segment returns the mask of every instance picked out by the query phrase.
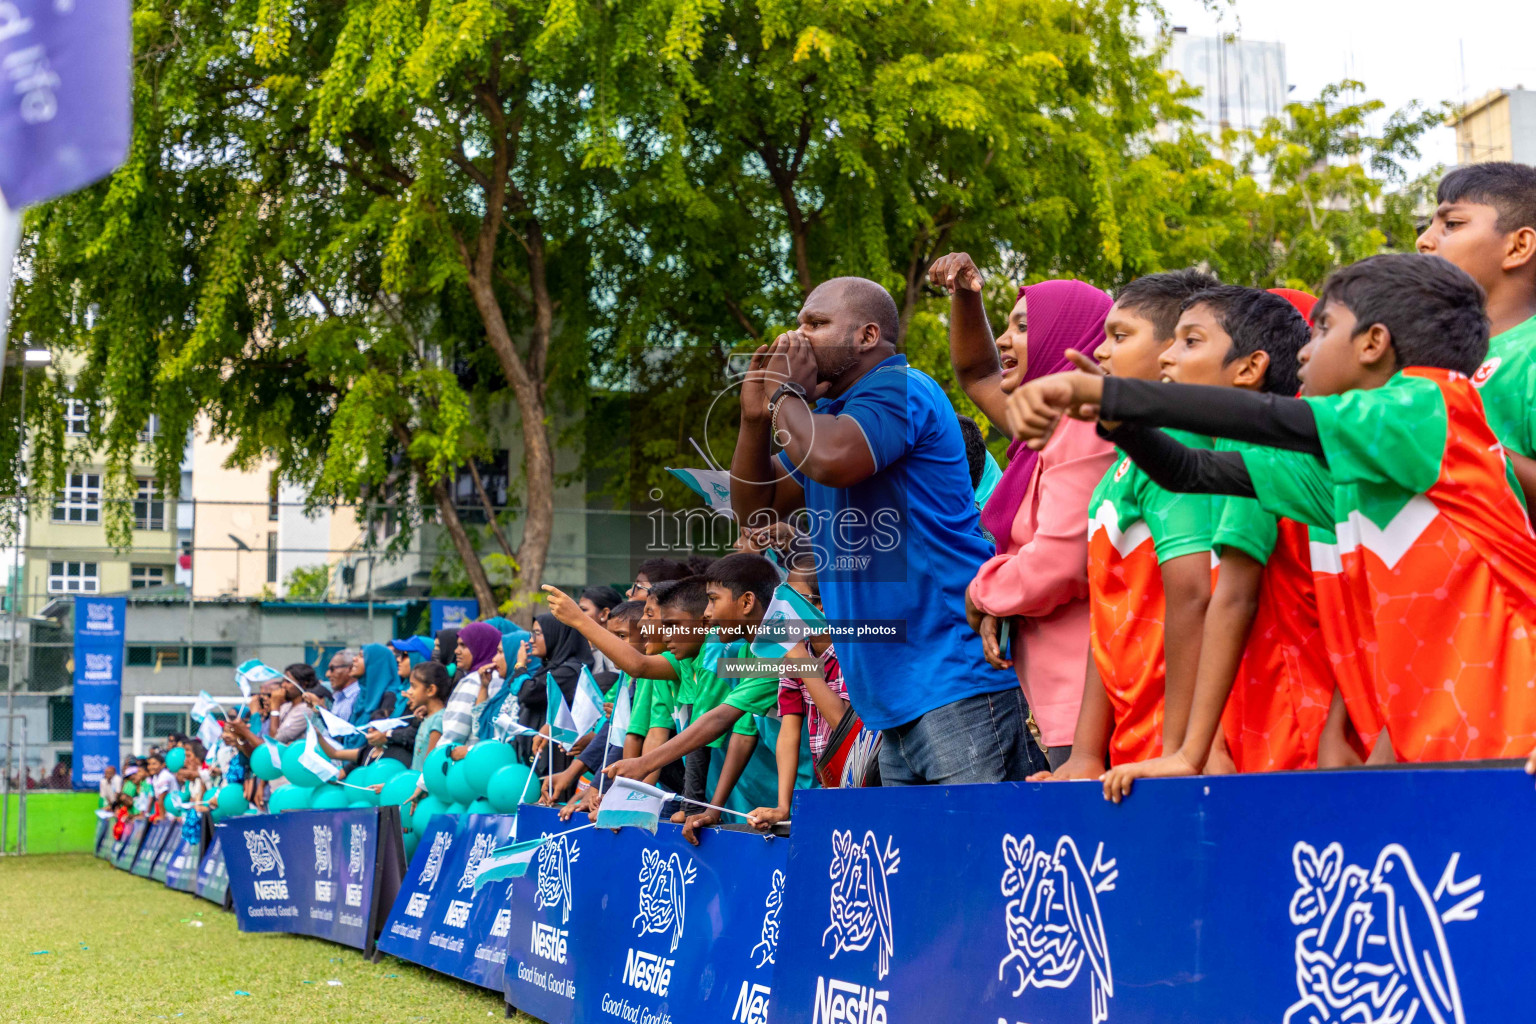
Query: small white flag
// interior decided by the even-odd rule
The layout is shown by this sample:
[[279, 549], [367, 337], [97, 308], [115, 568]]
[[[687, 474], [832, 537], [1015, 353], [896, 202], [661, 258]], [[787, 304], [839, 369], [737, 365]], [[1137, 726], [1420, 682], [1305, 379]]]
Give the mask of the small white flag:
[[208, 758], [212, 760], [212, 752], [222, 739], [223, 724], [221, 720], [210, 715], [204, 717], [199, 727], [197, 735], [208, 754]]
[[410, 725], [414, 719], [401, 717], [373, 720], [367, 724], [366, 729], [383, 733], [399, 728], [404, 728]]
[[323, 707], [314, 708], [319, 713], [327, 733], [334, 738], [345, 736], [363, 734], [361, 730]]
[[639, 827], [655, 835], [663, 805], [674, 795], [663, 789], [629, 778], [620, 777], [614, 779], [608, 791], [604, 794], [595, 823], [600, 828]]
[[282, 673], [266, 665], [258, 659], [249, 659], [235, 669], [235, 679], [244, 698], [249, 700], [252, 686], [284, 678]]
[[672, 474], [703, 499], [713, 512], [733, 518], [734, 514], [731, 506], [730, 473], [723, 470], [674, 468], [666, 467], [666, 471]]
[[580, 672], [573, 704], [570, 713], [578, 738], [600, 729], [606, 718], [603, 708], [603, 695], [589, 669], [584, 665]]
[[548, 704], [546, 714], [551, 738], [567, 749], [581, 734], [577, 731], [570, 707], [552, 673], [546, 675], [546, 690]]
[[810, 637], [825, 631], [828, 620], [805, 597], [788, 585], [782, 584], [777, 587], [751, 644], [750, 653], [755, 657], [782, 658], [795, 646]]
[[220, 706], [205, 690], [201, 690], [190, 712], [191, 717], [197, 721], [201, 721], [206, 717], [212, 714], [222, 714]]
[[609, 730], [609, 745], [622, 746], [632, 717], [632, 687], [626, 676], [620, 686], [612, 717], [612, 723]]
[[299, 763], [323, 782], [329, 782], [339, 777], [339, 770], [318, 749], [316, 732], [311, 721], [306, 727], [305, 746], [298, 759]]

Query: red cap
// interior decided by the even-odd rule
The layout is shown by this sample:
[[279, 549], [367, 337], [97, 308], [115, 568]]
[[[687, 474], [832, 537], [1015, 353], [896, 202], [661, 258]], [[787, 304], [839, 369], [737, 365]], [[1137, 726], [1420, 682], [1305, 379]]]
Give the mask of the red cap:
[[1285, 288], [1273, 288], [1267, 290], [1272, 294], [1276, 295], [1288, 301], [1300, 312], [1310, 325], [1312, 317], [1312, 311], [1317, 301], [1317, 297], [1300, 290]]

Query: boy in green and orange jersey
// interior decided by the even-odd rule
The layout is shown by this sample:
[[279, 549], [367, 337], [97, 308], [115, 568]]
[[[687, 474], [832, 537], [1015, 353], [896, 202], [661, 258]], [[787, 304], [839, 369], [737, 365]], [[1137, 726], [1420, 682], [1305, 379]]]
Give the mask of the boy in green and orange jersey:
[[1536, 497], [1536, 168], [1516, 163], [1492, 162], [1459, 167], [1442, 178], [1437, 191], [1437, 207], [1430, 224], [1416, 241], [1419, 252], [1444, 257], [1468, 274], [1484, 290], [1491, 334], [1487, 357], [1472, 378], [1480, 393], [1488, 421], [1505, 447], [1529, 508]]
[[1138, 458], [1162, 483], [1185, 491], [1249, 495], [1273, 513], [1336, 530], [1333, 554], [1353, 645], [1375, 648], [1366, 692], [1343, 692], [1352, 721], [1378, 719], [1397, 758], [1412, 762], [1526, 756], [1536, 742], [1536, 544], [1502, 445], [1489, 426], [1471, 377], [1486, 358], [1488, 330], [1481, 290], [1465, 273], [1441, 258], [1419, 255], [1386, 255], [1363, 260], [1332, 275], [1315, 310], [1312, 338], [1302, 351], [1301, 400], [1175, 385], [1156, 390], [1084, 374], [1061, 374], [1029, 384], [1016, 419], [1021, 436], [1040, 437], [1063, 412], [1100, 418], [1115, 436], [1123, 429], [1161, 425], [1197, 429], [1267, 447], [1238, 453], [1187, 449], [1159, 431], [1144, 430]]
[[[1106, 755], [1116, 764], [1159, 756], [1165, 743], [1176, 748], [1181, 742], [1199, 654], [1201, 628], [1210, 594], [1210, 499], [1178, 494], [1160, 488], [1124, 456], [1113, 465], [1090, 498], [1089, 552], [1090, 648], [1084, 691], [1070, 759], [1053, 773], [1040, 773], [1035, 779], [1097, 779], [1103, 774]], [[1105, 340], [1093, 353], [1103, 373], [1151, 382], [1160, 378], [1159, 356], [1172, 342], [1183, 301], [1218, 282], [1208, 274], [1187, 270], [1145, 276], [1126, 286], [1105, 318]]]
[[[1335, 685], [1328, 662], [1317, 642], [1319, 619], [1306, 526], [1265, 512], [1252, 498], [1221, 497], [1213, 505], [1213, 547], [1219, 558], [1219, 569], [1204, 624], [1192, 706], [1183, 744], [1161, 757], [1116, 766], [1104, 777], [1105, 795], [1119, 801], [1137, 778], [1195, 774], [1207, 769], [1213, 750], [1225, 748], [1238, 772], [1315, 767]], [[1299, 309], [1280, 296], [1256, 289], [1226, 286], [1199, 293], [1185, 302], [1174, 342], [1161, 356], [1164, 381], [1224, 387], [1289, 397], [1297, 392], [1298, 353], [1307, 340], [1308, 326]], [[1219, 441], [1218, 449], [1242, 451], [1239, 442]], [[1136, 454], [1133, 440], [1126, 451]]]

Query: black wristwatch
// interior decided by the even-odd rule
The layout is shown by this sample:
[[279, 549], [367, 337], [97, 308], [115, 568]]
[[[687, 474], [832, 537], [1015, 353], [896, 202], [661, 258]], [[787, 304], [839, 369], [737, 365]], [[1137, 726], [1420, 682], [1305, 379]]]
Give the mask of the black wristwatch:
[[807, 391], [795, 381], [788, 381], [781, 384], [773, 393], [768, 402], [769, 409], [774, 409], [785, 393], [791, 393], [797, 396], [809, 404]]

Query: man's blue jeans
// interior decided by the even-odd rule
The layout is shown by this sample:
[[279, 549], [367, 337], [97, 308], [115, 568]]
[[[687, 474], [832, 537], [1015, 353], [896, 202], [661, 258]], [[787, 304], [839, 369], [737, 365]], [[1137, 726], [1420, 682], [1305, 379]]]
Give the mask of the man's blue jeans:
[[1021, 689], [1016, 686], [1003, 691], [966, 698], [932, 710], [913, 722], [885, 730], [879, 758], [882, 785], [961, 784], [1024, 780], [1036, 771], [1049, 770], [1046, 757], [1032, 738], [1026, 724], [1028, 709]]

